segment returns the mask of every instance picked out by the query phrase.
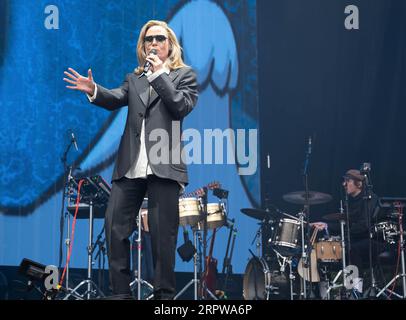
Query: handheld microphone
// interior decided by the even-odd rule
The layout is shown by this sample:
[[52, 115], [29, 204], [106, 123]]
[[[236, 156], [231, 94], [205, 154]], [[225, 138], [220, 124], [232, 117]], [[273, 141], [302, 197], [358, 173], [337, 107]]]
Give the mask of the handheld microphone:
[[[144, 65], [144, 73], [146, 74], [149, 70], [151, 66], [151, 63], [148, 61], [146, 61]], [[149, 54], [153, 54], [155, 55], [157, 54], [157, 50], [156, 49], [152, 49]]]
[[73, 132], [71, 132], [71, 135], [72, 141], [76, 150], [77, 152], [78, 150], [77, 142], [75, 136]]

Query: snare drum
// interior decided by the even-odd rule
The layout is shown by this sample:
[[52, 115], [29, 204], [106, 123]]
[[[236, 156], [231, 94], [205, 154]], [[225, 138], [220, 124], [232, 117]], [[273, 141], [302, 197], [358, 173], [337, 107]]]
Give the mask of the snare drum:
[[291, 255], [295, 255], [299, 251], [300, 247], [299, 240], [300, 222], [297, 220], [286, 218], [282, 218], [279, 222], [276, 228], [273, 239], [274, 240], [270, 241], [272, 245], [276, 247], [275, 249], [280, 252], [280, 254], [288, 256]]
[[325, 239], [321, 239], [317, 242], [315, 244], [316, 253], [317, 259], [321, 262], [339, 262], [342, 258], [342, 251], [341, 238], [339, 237], [332, 237]]
[[194, 226], [201, 220], [202, 216], [202, 210], [200, 200], [197, 198], [183, 198], [179, 199], [179, 221], [181, 225], [185, 226], [187, 225]]

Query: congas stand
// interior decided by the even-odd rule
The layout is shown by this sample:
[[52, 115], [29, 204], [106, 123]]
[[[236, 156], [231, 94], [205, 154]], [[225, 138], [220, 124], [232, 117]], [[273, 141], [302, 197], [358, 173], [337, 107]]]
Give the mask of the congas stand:
[[[182, 289], [174, 298], [174, 300], [177, 300], [189, 287], [193, 285], [194, 287], [194, 300], [198, 300], [198, 288], [200, 280], [198, 278], [199, 253], [196, 250], [193, 256], [194, 274], [194, 275], [193, 279], [188, 282]], [[193, 233], [193, 237], [194, 247], [197, 248], [197, 238], [198, 232], [196, 229], [192, 228]]]
[[174, 300], [176, 300], [181, 296], [193, 285], [194, 291], [194, 300], [198, 300], [199, 298], [198, 290], [200, 282], [199, 276], [201, 271], [201, 245], [202, 241], [201, 236], [199, 232], [199, 221], [201, 220], [202, 212], [202, 208], [201, 199], [197, 198], [180, 198], [179, 205], [180, 223], [185, 231], [188, 225], [190, 225], [192, 229], [193, 235], [193, 244], [195, 250], [193, 256], [193, 278], [175, 295]]

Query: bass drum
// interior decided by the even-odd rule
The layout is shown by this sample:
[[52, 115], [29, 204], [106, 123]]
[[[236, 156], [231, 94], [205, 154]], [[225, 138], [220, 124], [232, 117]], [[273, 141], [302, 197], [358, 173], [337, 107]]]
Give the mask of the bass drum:
[[251, 258], [246, 267], [243, 282], [243, 296], [245, 300], [266, 300], [289, 299], [289, 281], [287, 276], [283, 273], [279, 271], [274, 271], [270, 270], [266, 261], [262, 258], [256, 258]]

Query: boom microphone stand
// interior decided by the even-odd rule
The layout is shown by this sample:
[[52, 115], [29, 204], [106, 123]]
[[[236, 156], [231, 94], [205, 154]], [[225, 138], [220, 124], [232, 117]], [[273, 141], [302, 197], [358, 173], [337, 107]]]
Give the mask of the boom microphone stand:
[[[62, 161], [64, 171], [63, 178], [62, 197], [61, 202], [60, 225], [60, 231], [59, 250], [59, 254], [58, 267], [60, 268], [62, 264], [62, 258], [63, 252], [62, 248], [63, 238], [64, 218], [65, 202], [67, 193], [67, 189], [69, 185], [69, 182], [72, 170], [72, 166], [68, 166], [67, 161], [67, 156], [71, 148], [75, 141], [74, 139], [71, 139], [70, 142], [66, 148], [61, 158], [61, 163]], [[69, 181], [68, 179], [69, 176]]]
[[[310, 257], [312, 249], [308, 242], [305, 240], [310, 238], [310, 227], [308, 223], [306, 226], [306, 237], [305, 239], [304, 221], [305, 219], [309, 220], [310, 209], [309, 198], [308, 175], [308, 170], [312, 148], [312, 140], [311, 135], [308, 140], [308, 148], [306, 152], [306, 156], [304, 166], [303, 175], [305, 191], [305, 203], [303, 212], [299, 213], [301, 226], [302, 246], [302, 259], [303, 267], [305, 268], [309, 267], [309, 270], [311, 270], [311, 261]], [[303, 299], [307, 299], [307, 290], [306, 277], [303, 277]], [[310, 295], [312, 291], [312, 285], [311, 272], [309, 272], [309, 278]], [[305, 247], [307, 242], [307, 248]]]
[[376, 290], [377, 286], [375, 278], [374, 273], [372, 254], [372, 244], [371, 223], [371, 219], [370, 210], [372, 195], [372, 188], [373, 188], [371, 179], [370, 175], [371, 167], [370, 163], [364, 163], [360, 171], [360, 172], [364, 177], [364, 186], [363, 190], [364, 194], [364, 208], [367, 219], [368, 230], [369, 234], [369, 265], [371, 280], [371, 286], [369, 290], [368, 297], [371, 298], [376, 298]]
[[[68, 166], [67, 161], [67, 157], [72, 145], [75, 147], [76, 151], [78, 151], [77, 141], [73, 132], [70, 128], [68, 132], [70, 135], [70, 141], [65, 150], [61, 158], [61, 161], [63, 165], [63, 178], [62, 197], [61, 201], [60, 224], [59, 254], [58, 267], [61, 268], [63, 251], [63, 231], [64, 227], [65, 219], [67, 219], [67, 238], [65, 239], [66, 251], [66, 258], [67, 260], [70, 244], [70, 233], [69, 226], [70, 222], [69, 219], [70, 217], [68, 212], [64, 213], [65, 209], [66, 196], [70, 194], [70, 184], [72, 177], [73, 165]], [[69, 264], [67, 264], [66, 275], [66, 279], [65, 286], [69, 291]]]

